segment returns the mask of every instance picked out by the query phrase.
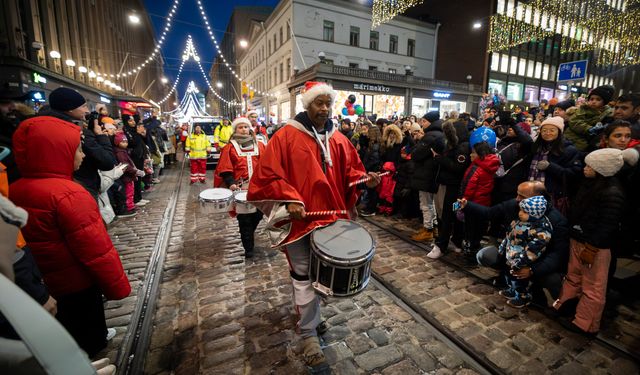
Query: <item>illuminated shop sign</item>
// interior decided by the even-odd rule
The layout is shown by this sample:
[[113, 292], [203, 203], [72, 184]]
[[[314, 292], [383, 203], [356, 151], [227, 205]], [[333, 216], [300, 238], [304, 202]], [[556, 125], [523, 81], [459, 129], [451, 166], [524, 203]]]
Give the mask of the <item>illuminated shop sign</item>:
[[361, 83], [359, 84], [354, 82], [353, 87], [354, 90], [371, 91], [387, 93], [390, 91], [390, 88], [382, 85], [373, 85]]
[[101, 102], [109, 104], [111, 102], [108, 98], [101, 96], [100, 95], [100, 100]]
[[451, 93], [447, 92], [440, 92], [436, 91], [433, 93], [433, 97], [435, 98], [448, 99], [451, 97]]
[[30, 93], [31, 99], [36, 102], [45, 102], [45, 93], [42, 91], [33, 91], [31, 92]]
[[41, 83], [45, 84], [47, 83], [47, 79], [39, 74], [40, 73], [34, 72], [33, 75], [33, 79], [34, 83]]

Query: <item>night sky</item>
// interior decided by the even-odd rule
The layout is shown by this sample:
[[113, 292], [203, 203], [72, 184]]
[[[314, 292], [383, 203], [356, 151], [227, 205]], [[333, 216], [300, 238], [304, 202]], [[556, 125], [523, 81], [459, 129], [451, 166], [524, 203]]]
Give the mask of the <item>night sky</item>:
[[[187, 35], [191, 34], [197, 51], [201, 59], [201, 63], [206, 73], [210, 70], [217, 51], [208, 34], [195, 0], [181, 0], [173, 19], [171, 29], [167, 36], [162, 49], [162, 54], [165, 60], [164, 70], [166, 77], [170, 79], [169, 85], [173, 85], [181, 62], [181, 57], [187, 39]], [[203, 5], [212, 28], [219, 43], [222, 41], [227, 24], [235, 6], [249, 5], [276, 6], [279, 0], [203, 0]], [[167, 15], [173, 3], [173, 0], [143, 0], [152, 21], [157, 38], [159, 38], [165, 24]], [[181, 98], [189, 82], [193, 79], [201, 92], [206, 91], [207, 86], [196, 63], [191, 60], [185, 64], [178, 87], [179, 94]]]

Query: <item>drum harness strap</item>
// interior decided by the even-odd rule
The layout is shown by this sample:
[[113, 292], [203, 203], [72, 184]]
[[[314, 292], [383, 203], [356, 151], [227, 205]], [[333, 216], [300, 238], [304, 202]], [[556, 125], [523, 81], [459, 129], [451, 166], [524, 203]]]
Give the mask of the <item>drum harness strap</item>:
[[316, 130], [315, 127], [312, 127], [314, 133], [315, 139], [319, 145], [321, 149], [321, 156], [323, 165], [323, 172], [326, 174], [327, 171], [326, 168], [327, 163], [329, 167], [332, 168], [332, 161], [329, 149], [329, 138], [330, 138], [328, 134], [324, 134], [320, 135]]
[[251, 179], [253, 172], [253, 165], [252, 156], [259, 156], [259, 149], [258, 145], [254, 143], [254, 145], [251, 151], [244, 151], [240, 145], [238, 144], [236, 140], [229, 141], [232, 143], [237, 153], [241, 157], [246, 157], [247, 163], [249, 180]]

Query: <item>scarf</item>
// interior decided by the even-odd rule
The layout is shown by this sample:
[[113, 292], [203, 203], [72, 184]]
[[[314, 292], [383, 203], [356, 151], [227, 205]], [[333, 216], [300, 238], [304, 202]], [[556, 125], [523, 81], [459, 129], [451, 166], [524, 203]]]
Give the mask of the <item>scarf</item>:
[[230, 138], [234, 140], [244, 149], [252, 148], [255, 140], [254, 136], [250, 134], [246, 135], [239, 135], [235, 134]]
[[533, 156], [529, 172], [529, 181], [539, 181], [543, 183], [545, 182], [545, 171], [539, 170], [537, 169], [537, 165], [540, 161], [545, 160], [545, 162], [548, 158], [549, 150], [541, 150], [534, 154]]

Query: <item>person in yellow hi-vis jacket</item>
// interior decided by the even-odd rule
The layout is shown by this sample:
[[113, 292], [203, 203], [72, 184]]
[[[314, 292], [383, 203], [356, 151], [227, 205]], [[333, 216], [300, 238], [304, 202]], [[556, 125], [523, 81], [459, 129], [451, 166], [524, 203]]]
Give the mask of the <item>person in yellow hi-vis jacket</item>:
[[187, 137], [185, 145], [185, 150], [189, 155], [191, 171], [190, 178], [190, 183], [192, 184], [199, 181], [205, 184], [206, 176], [206, 165], [207, 155], [211, 150], [209, 141], [199, 125], [195, 125], [194, 132]]
[[229, 119], [225, 118], [219, 126], [215, 128], [214, 135], [214, 142], [218, 143], [218, 147], [220, 150], [226, 146], [230, 141], [230, 139], [233, 133], [233, 130]]

